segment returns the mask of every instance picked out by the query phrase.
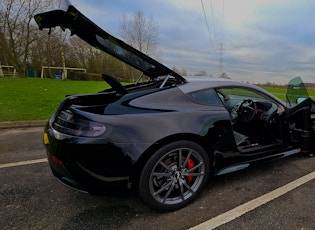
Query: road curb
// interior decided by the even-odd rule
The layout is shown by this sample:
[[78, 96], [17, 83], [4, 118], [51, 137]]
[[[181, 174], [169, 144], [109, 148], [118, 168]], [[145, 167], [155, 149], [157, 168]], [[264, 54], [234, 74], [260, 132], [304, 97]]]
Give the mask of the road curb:
[[0, 122], [0, 129], [5, 129], [18, 128], [35, 127], [44, 127], [47, 122], [47, 120], [32, 120], [28, 121], [8, 121]]

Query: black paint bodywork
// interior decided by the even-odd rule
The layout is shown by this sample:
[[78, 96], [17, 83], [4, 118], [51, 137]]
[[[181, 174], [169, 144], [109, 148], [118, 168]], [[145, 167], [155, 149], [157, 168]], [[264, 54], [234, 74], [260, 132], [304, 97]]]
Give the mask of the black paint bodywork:
[[[141, 170], [149, 157], [158, 149], [165, 144], [178, 140], [193, 140], [205, 148], [212, 163], [212, 175], [218, 175], [245, 168], [260, 163], [283, 157], [301, 151], [295, 149], [303, 147], [300, 140], [293, 145], [291, 140], [289, 127], [285, 120], [287, 116], [285, 112], [281, 114], [283, 133], [283, 140], [278, 144], [241, 151], [237, 148], [233, 134], [233, 129], [230, 119], [230, 115], [223, 104], [215, 105], [207, 105], [195, 103], [188, 94], [184, 93], [181, 85], [173, 87], [129, 93], [106, 105], [102, 104], [103, 113], [94, 113], [95, 107], [95, 96], [102, 98], [113, 92], [100, 93], [91, 95], [77, 95], [66, 98], [45, 128], [49, 140], [46, 145], [50, 165], [55, 175], [66, 184], [91, 193], [101, 193], [124, 188], [136, 188]], [[106, 136], [92, 137], [80, 137], [59, 132], [53, 127], [60, 111], [73, 110], [73, 116], [79, 116], [83, 119], [112, 126], [112, 130]], [[231, 81], [224, 81], [216, 80], [202, 83], [210, 88], [214, 85], [222, 87], [237, 85], [258, 90], [257, 87]], [[195, 82], [188, 82], [184, 86], [193, 86]], [[88, 107], [89, 101], [93, 102], [93, 106]], [[271, 100], [278, 100], [272, 96]], [[270, 95], [260, 89], [269, 97]]]
[[[45, 127], [44, 141], [50, 166], [55, 176], [64, 183], [72, 187], [92, 193], [107, 193], [112, 190], [116, 195], [118, 190], [137, 188], [139, 174], [149, 158], [160, 148], [169, 143], [179, 140], [188, 140], [196, 142], [206, 150], [211, 163], [211, 175], [214, 176], [238, 170], [260, 163], [291, 155], [302, 151], [309, 152], [313, 150], [310, 139], [314, 139], [312, 114], [314, 113], [314, 103], [311, 99], [307, 99], [296, 107], [288, 109], [283, 102], [267, 92], [253, 85], [220, 79], [187, 80], [168, 68], [109, 34], [101, 29], [83, 15], [73, 5], [68, 5], [66, 11], [60, 10], [43, 13], [35, 16], [36, 21], [41, 29], [59, 26], [70, 29], [72, 33], [77, 35], [90, 44], [114, 56], [140, 70], [151, 79], [147, 82], [131, 84], [123, 87], [115, 79], [108, 75], [102, 76], [113, 88], [98, 93], [86, 95], [75, 95], [66, 97]], [[277, 108], [276, 118], [265, 121], [258, 120], [250, 124], [243, 124], [244, 131], [257, 123], [267, 125], [273, 121], [279, 131], [279, 140], [264, 145], [241, 149], [237, 146], [234, 135], [235, 128], [231, 120], [231, 109], [225, 98], [220, 98], [220, 89], [234, 87], [251, 90], [261, 95]], [[211, 95], [211, 102], [201, 101], [192, 96], [197, 92], [205, 92]], [[304, 119], [305, 123], [300, 123], [300, 119]], [[267, 105], [261, 101], [260, 106]]]

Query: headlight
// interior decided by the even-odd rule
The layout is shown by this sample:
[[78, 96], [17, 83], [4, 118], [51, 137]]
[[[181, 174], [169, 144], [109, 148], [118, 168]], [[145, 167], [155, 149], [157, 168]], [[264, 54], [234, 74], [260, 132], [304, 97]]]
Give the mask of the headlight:
[[112, 130], [112, 127], [106, 124], [104, 124], [88, 120], [86, 118], [79, 116], [81, 115], [75, 114], [69, 110], [65, 110], [67, 111], [62, 111], [55, 120], [52, 126], [56, 130], [62, 133], [63, 133], [71, 135], [85, 137], [97, 137], [106, 134], [108, 135]]

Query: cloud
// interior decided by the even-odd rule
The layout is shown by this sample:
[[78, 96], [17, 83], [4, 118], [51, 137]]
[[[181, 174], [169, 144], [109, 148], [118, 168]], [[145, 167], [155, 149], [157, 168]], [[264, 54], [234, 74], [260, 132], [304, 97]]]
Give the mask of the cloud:
[[[315, 68], [315, 15], [313, 11], [315, 7], [315, 2], [307, 0], [203, 0], [153, 0], [149, 1], [139, 0], [129, 1], [125, 0], [107, 1], [85, 0], [72, 0], [79, 10], [100, 26], [115, 36], [119, 37], [119, 28], [122, 15], [127, 15], [139, 10], [143, 12], [145, 16], [151, 16], [159, 25], [159, 47], [160, 58], [166, 66], [171, 67], [175, 66], [180, 69], [184, 69], [191, 73], [203, 70], [210, 74], [215, 75], [219, 72], [219, 65], [220, 53], [222, 53], [224, 71], [233, 79], [255, 83], [273, 82], [284, 84], [291, 78], [297, 75], [301, 75], [303, 79], [312, 82]], [[219, 49], [222, 42], [223, 50]]]

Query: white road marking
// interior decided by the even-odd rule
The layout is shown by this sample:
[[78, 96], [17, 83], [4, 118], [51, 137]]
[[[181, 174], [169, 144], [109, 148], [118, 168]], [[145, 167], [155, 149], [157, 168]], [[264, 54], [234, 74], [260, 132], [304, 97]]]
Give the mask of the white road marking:
[[302, 185], [310, 181], [315, 178], [315, 171], [302, 177], [283, 186], [268, 193], [250, 201], [239, 206], [220, 215], [202, 223], [194, 227], [190, 228], [190, 230], [208, 230], [213, 229], [229, 222], [245, 214], [250, 211], [275, 199]]
[[47, 159], [46, 158], [42, 158], [42, 159], [31, 160], [18, 162], [12, 163], [0, 164], [0, 168], [5, 168], [19, 166], [33, 164], [47, 162]]

